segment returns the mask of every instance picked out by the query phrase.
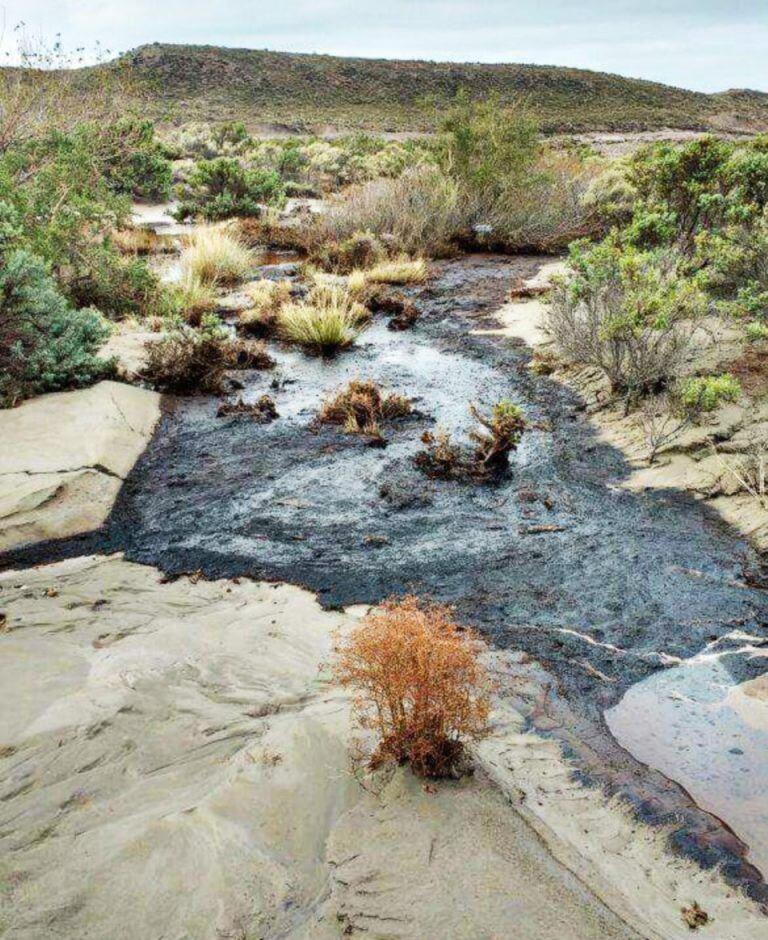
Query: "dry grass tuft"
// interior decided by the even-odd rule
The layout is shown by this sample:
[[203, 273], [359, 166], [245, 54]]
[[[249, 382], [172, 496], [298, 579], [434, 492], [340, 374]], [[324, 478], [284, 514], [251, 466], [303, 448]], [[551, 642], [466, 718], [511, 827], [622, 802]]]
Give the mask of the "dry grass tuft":
[[360, 728], [373, 733], [378, 742], [367, 758], [368, 768], [375, 770], [389, 763], [409, 763], [414, 773], [426, 777], [445, 777], [458, 773], [466, 741], [482, 738], [488, 733], [491, 683], [478, 658], [483, 645], [476, 634], [457, 625], [447, 607], [425, 603], [413, 596], [389, 599], [380, 609], [369, 614], [355, 630], [336, 645], [333, 676], [342, 686], [354, 690], [354, 716]]
[[245, 279], [254, 266], [254, 255], [233, 225], [211, 225], [198, 227], [186, 240], [186, 246], [182, 252], [180, 262], [182, 277], [192, 277], [204, 284], [217, 286], [235, 284]]
[[159, 236], [154, 230], [146, 228], [130, 228], [117, 230], [112, 233], [111, 240], [115, 247], [122, 253], [126, 254], [143, 255], [167, 253], [172, 253], [175, 249], [172, 239]]
[[346, 433], [368, 435], [374, 437], [381, 437], [380, 423], [409, 415], [413, 409], [409, 399], [397, 394], [384, 395], [379, 387], [372, 381], [353, 380], [332, 399], [323, 404], [318, 416], [318, 422], [323, 423], [341, 425]]
[[280, 334], [285, 341], [297, 343], [311, 352], [327, 355], [349, 346], [355, 341], [369, 315], [367, 310], [350, 296], [343, 288], [315, 285], [304, 302], [286, 304], [281, 308], [277, 320]]
[[381, 262], [368, 269], [353, 271], [350, 276], [352, 283], [360, 289], [360, 285], [377, 284], [395, 284], [402, 285], [423, 283], [428, 275], [428, 265], [424, 259], [417, 259], [413, 260], [406, 257]]
[[257, 336], [268, 336], [276, 329], [280, 309], [291, 300], [292, 288], [290, 281], [274, 281], [266, 279], [261, 279], [248, 285], [245, 289], [253, 303], [253, 307], [240, 313], [238, 322], [239, 326], [247, 332]]
[[242, 397], [233, 402], [224, 402], [219, 405], [217, 411], [217, 417], [246, 416], [254, 420], [258, 423], [270, 423], [279, 417], [274, 400], [269, 395], [262, 395], [255, 403], [246, 403]]

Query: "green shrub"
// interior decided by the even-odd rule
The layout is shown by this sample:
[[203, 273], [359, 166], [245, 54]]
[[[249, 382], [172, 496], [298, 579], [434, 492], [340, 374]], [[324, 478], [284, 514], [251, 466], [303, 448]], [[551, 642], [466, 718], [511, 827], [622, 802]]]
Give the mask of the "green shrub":
[[680, 386], [677, 393], [677, 397], [682, 408], [686, 413], [696, 414], [714, 412], [722, 403], [738, 401], [742, 391], [739, 383], [729, 372], [716, 376], [696, 377], [685, 380]]
[[746, 325], [745, 334], [747, 339], [750, 343], [755, 342], [760, 342], [768, 339], [768, 325], [762, 322], [751, 322]]
[[216, 126], [212, 132], [212, 137], [214, 142], [220, 151], [228, 147], [237, 148], [246, 146], [251, 140], [247, 130], [243, 122], [238, 121], [236, 122], [225, 122]]
[[678, 275], [673, 255], [621, 247], [614, 237], [597, 246], [573, 245], [570, 257], [571, 275], [555, 284], [546, 318], [546, 326], [558, 350], [567, 360], [599, 368], [608, 378], [614, 391], [623, 393], [629, 402], [664, 386], [678, 373], [691, 340], [697, 318], [706, 311], [706, 300], [694, 284]]
[[85, 245], [80, 258], [80, 265], [71, 272], [63, 271], [60, 275], [61, 285], [76, 306], [96, 306], [111, 319], [121, 319], [133, 315], [155, 315], [162, 306], [162, 288], [158, 278], [143, 259], [135, 257], [121, 257], [108, 242]]
[[284, 200], [284, 188], [278, 175], [275, 171], [246, 168], [237, 159], [222, 157], [217, 159], [200, 161], [191, 174], [181, 194], [181, 204], [176, 213], [180, 219], [199, 216], [209, 221], [216, 221], [239, 216], [257, 216], [262, 205], [278, 205]]
[[23, 399], [47, 392], [88, 385], [114, 372], [113, 363], [98, 358], [95, 353], [109, 334], [109, 328], [97, 310], [73, 309], [57, 289], [41, 260], [23, 251], [15, 251], [0, 259], [0, 402], [7, 407]]
[[162, 146], [155, 138], [153, 122], [133, 119], [124, 119], [109, 126], [100, 134], [92, 127], [87, 125], [78, 129], [78, 133], [84, 133], [94, 147], [98, 146], [101, 150], [100, 160], [106, 180], [114, 192], [135, 197], [160, 200], [168, 199], [171, 193], [172, 169]]
[[[102, 129], [86, 124], [66, 133], [54, 132], [41, 139], [30, 140], [0, 156], [0, 244], [4, 250], [23, 249], [43, 259], [65, 295], [76, 306], [95, 304], [111, 317], [152, 312], [161, 292], [159, 283], [142, 260], [122, 258], [109, 233], [126, 224], [130, 214], [130, 196], [121, 191], [128, 179], [120, 168], [128, 165], [131, 152], [128, 148], [118, 161], [117, 153], [131, 141], [109, 126]], [[138, 177], [130, 176], [133, 185]]]

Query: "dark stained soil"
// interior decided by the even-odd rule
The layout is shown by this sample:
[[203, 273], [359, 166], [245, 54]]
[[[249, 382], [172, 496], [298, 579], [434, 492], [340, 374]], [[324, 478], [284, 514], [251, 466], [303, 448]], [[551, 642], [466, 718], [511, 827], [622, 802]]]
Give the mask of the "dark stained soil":
[[[629, 472], [621, 454], [598, 440], [582, 417], [583, 405], [570, 391], [526, 368], [530, 352], [509, 341], [469, 332], [494, 326], [491, 316], [516, 278], [534, 274], [543, 259], [478, 256], [439, 263], [428, 285], [407, 291], [422, 313], [412, 331], [391, 332], [381, 317], [364, 333], [355, 348], [328, 362], [275, 346], [276, 372], [248, 373], [234, 397], [253, 402], [266, 393], [273, 398], [280, 418], [265, 425], [240, 416], [216, 417], [218, 400], [207, 397], [173, 400], [152, 443], [128, 479], [106, 528], [94, 536], [50, 544], [0, 559], [4, 565], [31, 563], [84, 552], [122, 550], [130, 560], [156, 565], [171, 574], [201, 569], [207, 577], [240, 576], [286, 581], [310, 587], [328, 607], [375, 601], [407, 590], [455, 604], [461, 618], [478, 626], [497, 646], [521, 650], [544, 667], [546, 679], [524, 702], [533, 725], [564, 740], [586, 777], [631, 800], [643, 819], [675, 823], [674, 845], [707, 865], [722, 864], [733, 881], [746, 884], [755, 898], [768, 899], [759, 875], [743, 859], [743, 847], [723, 824], [699, 810], [679, 787], [636, 762], [614, 743], [601, 716], [633, 683], [741, 629], [768, 642], [768, 598], [760, 587], [760, 560], [705, 505], [677, 492], [628, 493], [618, 486]], [[487, 409], [502, 397], [515, 401], [539, 428], [526, 434], [506, 477], [494, 484], [428, 481], [411, 463], [424, 429], [444, 428], [463, 440], [472, 425], [468, 403]], [[374, 447], [362, 437], [312, 424], [322, 400], [352, 378], [371, 379], [414, 400], [415, 414], [384, 429], [387, 447]], [[755, 663], [729, 656], [729, 668], [745, 676]]]

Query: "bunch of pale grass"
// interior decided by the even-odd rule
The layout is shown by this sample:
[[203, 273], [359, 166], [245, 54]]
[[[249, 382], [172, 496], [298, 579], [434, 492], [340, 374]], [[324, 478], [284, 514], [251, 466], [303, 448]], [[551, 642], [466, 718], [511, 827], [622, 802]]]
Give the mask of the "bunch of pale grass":
[[246, 286], [245, 291], [254, 306], [240, 313], [239, 320], [240, 327], [255, 335], [266, 335], [272, 332], [276, 327], [280, 308], [290, 301], [292, 291], [291, 284], [288, 280], [278, 281], [273, 281], [266, 279], [261, 279]]
[[234, 284], [245, 279], [254, 265], [254, 254], [232, 225], [211, 225], [198, 227], [188, 238], [180, 259], [181, 278], [192, 276], [204, 284], [216, 286]]
[[315, 286], [305, 301], [285, 304], [279, 311], [277, 322], [280, 334], [286, 341], [297, 343], [309, 351], [324, 354], [329, 354], [349, 346], [355, 341], [369, 315], [367, 310], [350, 296], [348, 292], [338, 287], [323, 287]]
[[217, 305], [217, 300], [214, 288], [209, 284], [205, 283], [195, 274], [188, 270], [184, 270], [179, 281], [168, 286], [167, 291], [172, 312], [180, 316], [188, 323], [193, 326], [198, 326], [204, 315], [215, 310]]
[[391, 284], [402, 285], [423, 283], [427, 279], [428, 269], [426, 261], [421, 258], [413, 260], [403, 256], [392, 260], [381, 262], [366, 270], [353, 272], [350, 276], [349, 290], [359, 289], [360, 284]]

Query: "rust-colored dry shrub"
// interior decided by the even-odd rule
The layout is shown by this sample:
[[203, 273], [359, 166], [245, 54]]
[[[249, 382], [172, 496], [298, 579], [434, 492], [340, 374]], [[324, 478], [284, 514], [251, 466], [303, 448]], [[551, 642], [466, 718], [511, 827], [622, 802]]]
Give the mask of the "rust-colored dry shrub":
[[247, 245], [252, 248], [267, 248], [279, 251], [294, 251], [304, 255], [312, 245], [313, 228], [304, 219], [281, 219], [278, 213], [267, 211], [259, 218], [251, 217], [238, 219], [235, 223], [237, 230]]
[[318, 415], [318, 422], [323, 423], [342, 425], [345, 432], [375, 436], [381, 436], [380, 422], [407, 416], [413, 410], [409, 398], [396, 394], [384, 395], [379, 387], [372, 381], [353, 380], [330, 400], [324, 403]]
[[491, 683], [479, 657], [483, 644], [475, 632], [459, 627], [447, 607], [421, 601], [413, 595], [389, 599], [377, 610], [369, 614], [355, 630], [336, 645], [333, 674], [336, 681], [354, 691], [354, 717], [359, 727], [375, 734], [378, 743], [368, 757], [368, 768], [375, 770], [388, 763], [410, 764], [415, 774], [427, 777], [444, 777], [457, 773], [466, 741], [479, 739], [488, 733]]
[[310, 254], [310, 261], [325, 271], [330, 271], [339, 274], [348, 274], [355, 270], [370, 268], [387, 259], [388, 253], [386, 245], [375, 235], [369, 232], [356, 231], [349, 237], [343, 240], [327, 238], [317, 245]]
[[453, 442], [449, 433], [445, 431], [425, 431], [421, 436], [421, 442], [425, 445], [425, 449], [417, 453], [413, 459], [414, 465], [431, 479], [459, 479], [471, 475], [471, 463], [467, 458], [462, 448]]

